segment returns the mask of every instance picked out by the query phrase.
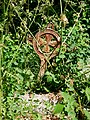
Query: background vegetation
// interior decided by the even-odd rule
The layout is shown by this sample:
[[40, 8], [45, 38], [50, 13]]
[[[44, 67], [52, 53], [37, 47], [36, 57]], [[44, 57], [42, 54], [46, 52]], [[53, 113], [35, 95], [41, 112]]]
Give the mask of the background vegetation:
[[[18, 99], [18, 96], [23, 94], [28, 91], [29, 93], [33, 92], [40, 93], [56, 92], [61, 91], [62, 97], [63, 95], [63, 100], [57, 106], [58, 109], [52, 114], [58, 114], [62, 120], [66, 119], [65, 117], [66, 115], [68, 120], [90, 120], [90, 5], [90, 1], [88, 0], [78, 1], [80, 0], [59, 0], [61, 1], [49, 0], [3, 0], [0, 3], [0, 102], [1, 106], [0, 114], [3, 120], [15, 120], [16, 116], [21, 115], [26, 115], [26, 109], [33, 114], [33, 119], [38, 120], [43, 119], [38, 115], [33, 113], [32, 109], [19, 106], [18, 108], [18, 104], [23, 102]], [[37, 77], [39, 71], [40, 65], [40, 60], [38, 56], [33, 49], [32, 45], [27, 43], [27, 38], [28, 34], [34, 36], [39, 30], [43, 30], [50, 21], [54, 24], [56, 30], [62, 38], [62, 45], [57, 56], [52, 60], [51, 60], [46, 72], [44, 76], [40, 82], [38, 82]], [[65, 14], [67, 18], [69, 23], [63, 27], [62, 24], [63, 23], [60, 18], [60, 14]], [[13, 98], [16, 96], [17, 99]], [[62, 109], [59, 108], [62, 107]]]

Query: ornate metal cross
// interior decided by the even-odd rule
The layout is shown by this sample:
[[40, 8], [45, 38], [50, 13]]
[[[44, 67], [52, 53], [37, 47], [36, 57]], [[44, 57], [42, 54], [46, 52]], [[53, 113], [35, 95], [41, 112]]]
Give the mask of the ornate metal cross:
[[44, 77], [43, 76], [47, 67], [47, 62], [52, 58], [56, 56], [58, 52], [57, 53], [57, 48], [60, 48], [61, 44], [61, 38], [58, 33], [54, 30], [54, 25], [51, 23], [49, 23], [47, 27], [44, 31], [37, 32], [34, 38], [30, 37], [29, 37], [28, 41], [32, 42], [33, 47], [35, 51], [38, 55], [41, 61], [40, 72], [39, 70], [38, 78]]

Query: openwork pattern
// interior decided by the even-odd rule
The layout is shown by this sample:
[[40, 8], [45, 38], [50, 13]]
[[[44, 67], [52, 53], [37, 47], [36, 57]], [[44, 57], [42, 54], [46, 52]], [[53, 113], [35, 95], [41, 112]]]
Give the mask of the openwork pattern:
[[38, 76], [38, 78], [44, 77], [43, 76], [47, 67], [47, 62], [52, 58], [56, 56], [58, 52], [57, 53], [57, 48], [60, 48], [61, 44], [61, 38], [58, 33], [54, 30], [54, 25], [51, 23], [49, 23], [47, 27], [44, 31], [38, 31], [40, 32], [36, 33], [35, 38], [30, 37], [29, 40], [30, 41], [32, 41], [33, 47], [35, 51], [38, 55], [40, 57], [41, 63], [40, 70]]

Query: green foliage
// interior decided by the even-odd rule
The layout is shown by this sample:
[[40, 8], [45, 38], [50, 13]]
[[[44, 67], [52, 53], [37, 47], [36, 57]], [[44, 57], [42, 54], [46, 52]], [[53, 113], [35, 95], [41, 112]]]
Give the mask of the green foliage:
[[[25, 107], [23, 101], [18, 97], [23, 94], [27, 91], [32, 92], [56, 92], [61, 91], [63, 99], [62, 101], [53, 107], [53, 113], [59, 116], [61, 120], [66, 119], [75, 120], [79, 119], [86, 120], [90, 118], [90, 31], [90, 11], [89, 6], [90, 2], [85, 0], [81, 1], [77, 0], [62, 0], [63, 13], [66, 15], [69, 22], [66, 26], [62, 27], [62, 23], [60, 19], [61, 10], [59, 1], [47, 0], [15, 0], [9, 1], [4, 0], [0, 2], [0, 61], [0, 86], [1, 90], [0, 94], [1, 97], [3, 92], [3, 99], [2, 101], [3, 105], [2, 114], [2, 118], [6, 120], [15, 120], [17, 116], [27, 116], [27, 110], [28, 114], [32, 114], [32, 118], [35, 120], [42, 120], [41, 115], [37, 113], [33, 113], [32, 106]], [[32, 46], [27, 43], [27, 37], [29, 33], [33, 37], [39, 30], [43, 30], [49, 22], [53, 22], [55, 26], [55, 30], [61, 35], [62, 39], [62, 45], [60, 49], [56, 51], [60, 53], [48, 63], [48, 67], [44, 77], [43, 77], [41, 81], [37, 81], [37, 76], [39, 71], [40, 65], [40, 59], [36, 54]], [[17, 98], [14, 98], [16, 94]], [[2, 98], [0, 97], [0, 102]]]
[[78, 105], [75, 100], [73, 95], [69, 95], [68, 93], [62, 92], [62, 95], [64, 99], [65, 105], [66, 103], [65, 111], [67, 111], [69, 117], [73, 120], [78, 120], [76, 118], [76, 114], [74, 109], [76, 109], [74, 108], [78, 106]]
[[87, 86], [85, 91], [88, 101], [90, 101], [90, 87], [89, 89]]
[[54, 108], [54, 114], [55, 114], [59, 113], [63, 111], [64, 105], [60, 104], [57, 104]]
[[89, 120], [90, 118], [90, 112], [89, 112], [86, 110], [84, 110], [85, 115], [87, 116], [87, 120]]

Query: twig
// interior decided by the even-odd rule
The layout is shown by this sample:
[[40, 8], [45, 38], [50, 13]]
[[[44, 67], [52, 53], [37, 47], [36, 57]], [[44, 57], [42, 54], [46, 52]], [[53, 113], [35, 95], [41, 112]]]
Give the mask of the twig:
[[73, 27], [66, 38], [63, 42], [64, 44], [68, 38], [68, 36], [69, 38], [72, 32], [75, 27], [76, 23], [73, 25]]
[[62, 1], [60, 0], [60, 5], [61, 13], [62, 15]]
[[63, 42], [64, 44], [68, 38], [68, 36], [69, 38], [72, 32], [79, 20], [78, 20], [82, 11], [82, 9], [81, 7], [79, 14], [78, 12], [77, 20], [73, 26], [71, 30], [66, 38]]

